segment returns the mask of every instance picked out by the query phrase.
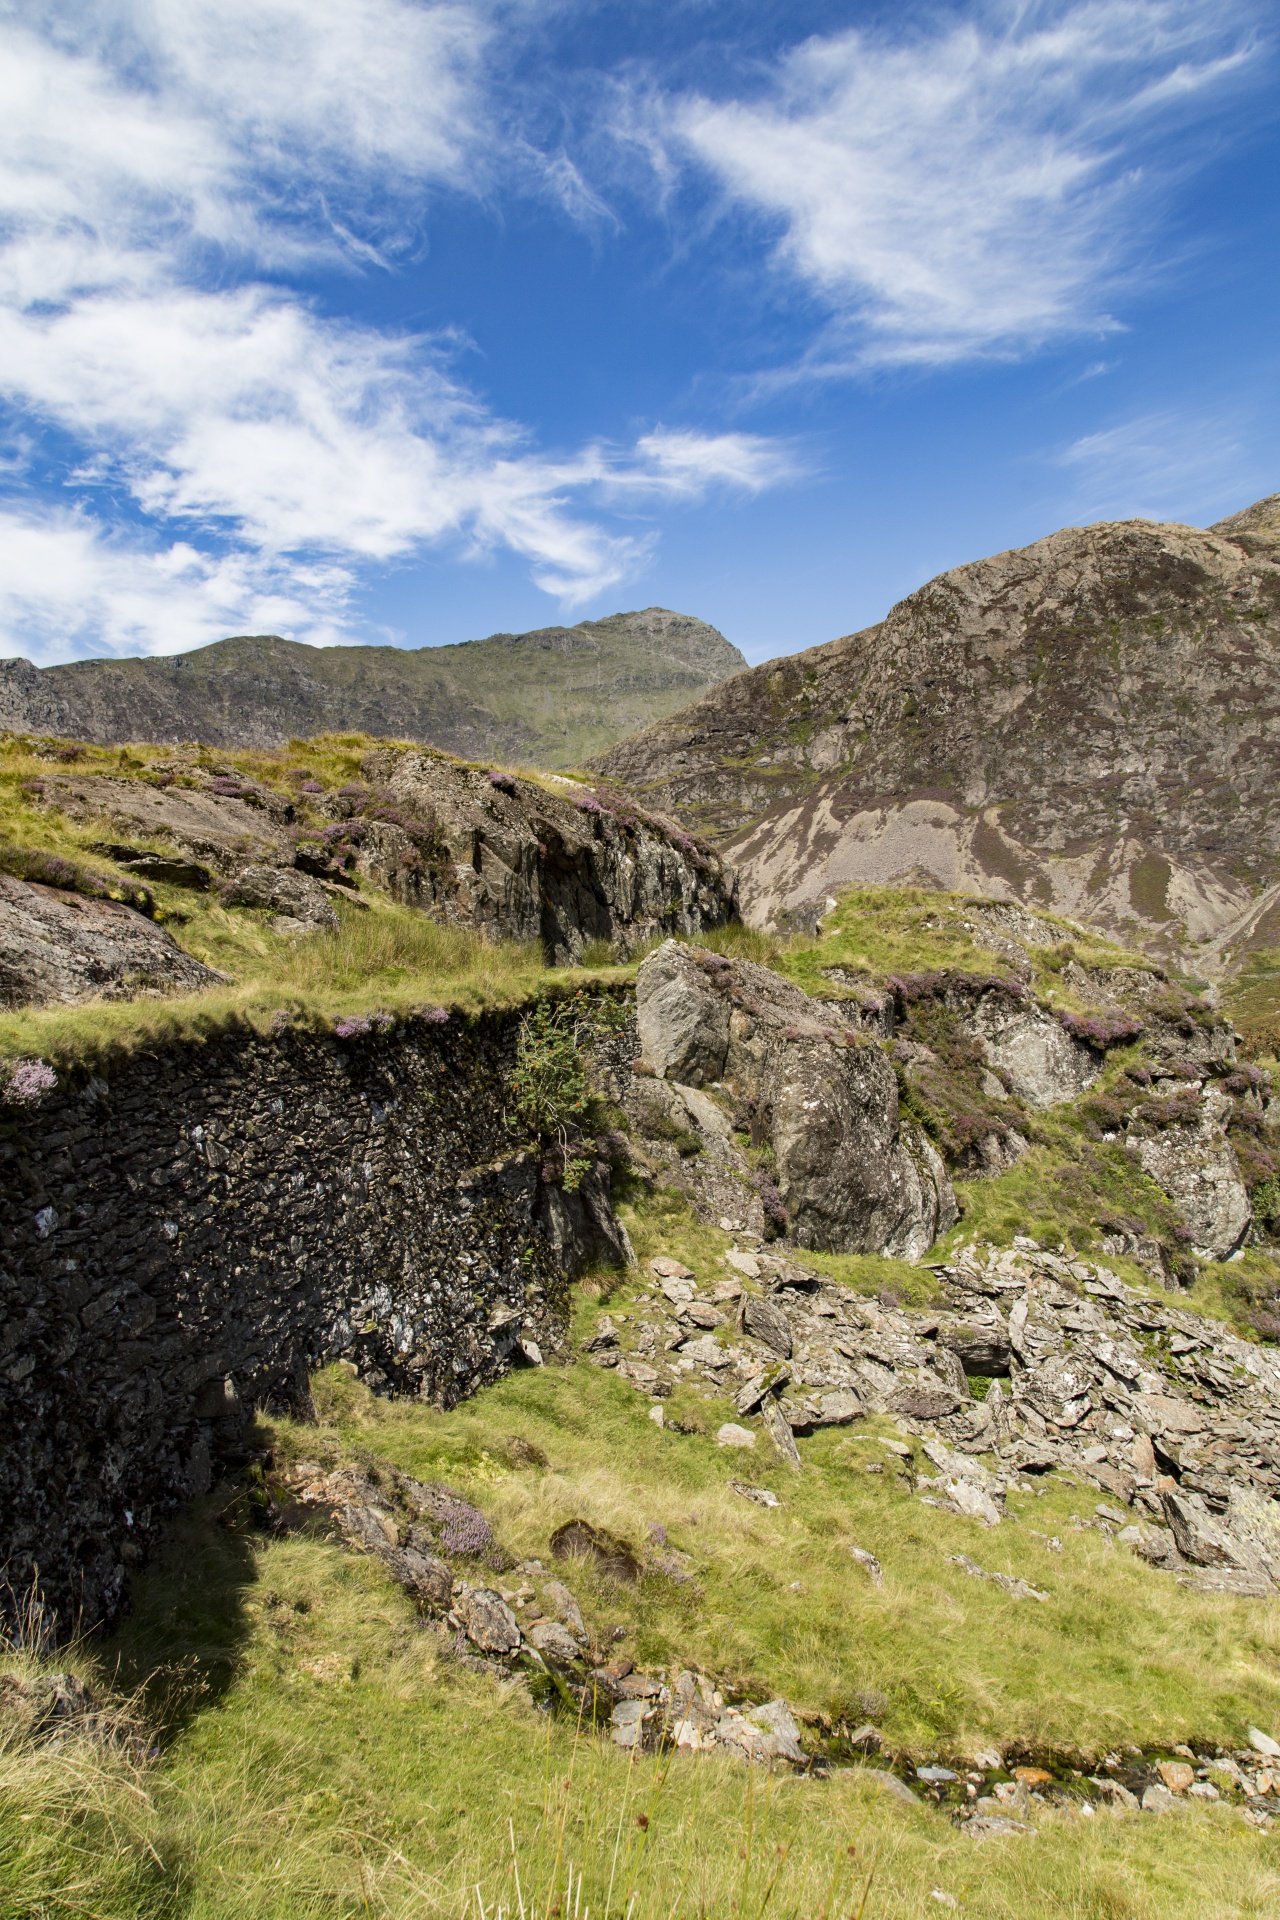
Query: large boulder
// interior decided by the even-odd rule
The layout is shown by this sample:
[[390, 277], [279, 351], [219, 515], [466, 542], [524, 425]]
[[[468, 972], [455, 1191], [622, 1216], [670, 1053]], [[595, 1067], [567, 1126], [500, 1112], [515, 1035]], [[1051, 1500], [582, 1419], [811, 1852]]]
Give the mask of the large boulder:
[[257, 863], [244, 868], [222, 891], [220, 896], [224, 904], [269, 910], [273, 913], [275, 930], [287, 933], [304, 933], [336, 930], [339, 923], [337, 914], [322, 884], [315, 878], [293, 868]]
[[130, 906], [0, 875], [0, 1006], [74, 1004], [96, 998], [119, 1000], [141, 995], [191, 992], [225, 982], [226, 976], [207, 967], [182, 950], [167, 932]]
[[1130, 1128], [1125, 1144], [1145, 1171], [1177, 1205], [1191, 1237], [1193, 1251], [1202, 1258], [1223, 1260], [1240, 1245], [1251, 1222], [1251, 1206], [1237, 1157], [1222, 1124], [1231, 1102], [1213, 1089], [1202, 1097], [1195, 1122], [1158, 1126], [1139, 1123]]
[[778, 1188], [795, 1242], [804, 1246], [842, 1252], [884, 1252], [915, 1261], [957, 1218], [955, 1198], [940, 1158], [920, 1130], [900, 1117], [895, 1075], [877, 1044], [864, 1034], [830, 1026], [830, 1010], [769, 969], [667, 942], [643, 961], [637, 982], [637, 1017], [643, 1062], [659, 1077], [696, 1089], [719, 1088], [748, 1121], [753, 1145], [771, 1147]]

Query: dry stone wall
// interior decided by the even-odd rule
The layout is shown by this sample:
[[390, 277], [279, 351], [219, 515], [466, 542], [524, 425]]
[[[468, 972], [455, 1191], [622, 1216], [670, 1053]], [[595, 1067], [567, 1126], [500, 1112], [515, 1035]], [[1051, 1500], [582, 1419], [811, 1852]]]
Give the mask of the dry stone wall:
[[208, 1487], [221, 1457], [233, 1456], [252, 1405], [306, 1406], [308, 1369], [345, 1357], [372, 1384], [448, 1405], [513, 1364], [549, 1358], [563, 1339], [565, 1282], [587, 1256], [621, 1252], [602, 1162], [572, 1195], [544, 1183], [540, 1164], [503, 1115], [519, 1017], [509, 1012], [467, 1021], [435, 1011], [396, 1027], [333, 1039], [291, 1028], [272, 1038], [243, 1034], [130, 1060], [106, 1077], [68, 1078], [33, 1111], [0, 1110], [3, 1211], [0, 1253], [0, 1559], [15, 1601], [37, 1580], [62, 1628], [111, 1618], [168, 1513]]

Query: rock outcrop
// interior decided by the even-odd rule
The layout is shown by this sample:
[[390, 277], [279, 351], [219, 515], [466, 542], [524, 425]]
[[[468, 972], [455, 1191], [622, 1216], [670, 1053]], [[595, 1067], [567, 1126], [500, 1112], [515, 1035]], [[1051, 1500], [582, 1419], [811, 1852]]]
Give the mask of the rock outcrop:
[[608, 776], [712, 830], [741, 869], [745, 916], [756, 923], [817, 907], [840, 885], [920, 879], [1001, 899], [1037, 903], [1161, 943], [1274, 941], [1274, 912], [1280, 899], [1280, 528], [1273, 499], [1208, 531], [1136, 521], [1065, 530], [1026, 548], [948, 571], [896, 605], [879, 626], [738, 675], [691, 707], [610, 750], [598, 763]]
[[1144, 1170], [1178, 1206], [1194, 1251], [1202, 1259], [1225, 1260], [1241, 1243], [1251, 1223], [1252, 1210], [1239, 1162], [1224, 1125], [1232, 1110], [1232, 1101], [1211, 1085], [1187, 1115], [1177, 1123], [1160, 1125], [1140, 1119], [1128, 1129], [1126, 1144]]
[[[379, 749], [366, 756], [362, 772], [392, 803], [381, 812], [405, 811], [408, 828], [373, 818], [373, 836], [357, 855], [357, 867], [375, 874], [396, 898], [495, 937], [540, 941], [553, 965], [573, 962], [590, 941], [605, 941], [624, 956], [662, 932], [695, 933], [724, 924], [736, 911], [735, 877], [719, 856], [670, 822], [606, 791], [563, 779], [560, 792], [525, 778], [461, 766], [442, 756], [413, 750]], [[438, 838], [435, 856], [413, 837], [413, 822], [428, 824]]]
[[799, 1245], [848, 1252], [884, 1251], [915, 1260], [956, 1219], [955, 1202], [942, 1162], [922, 1132], [899, 1115], [896, 1079], [881, 1049], [862, 1032], [833, 1025], [833, 1010], [763, 966], [728, 959], [669, 941], [642, 963], [637, 982], [637, 1020], [642, 1063], [657, 1080], [670, 1082], [693, 1122], [714, 1136], [717, 1122], [704, 1111], [716, 1091], [755, 1147], [768, 1149], [769, 1167], [791, 1236]]
[[271, 912], [273, 929], [287, 934], [337, 930], [339, 917], [320, 882], [306, 873], [265, 863], [244, 867], [221, 893], [223, 904], [245, 906]]
[[99, 743], [200, 741], [213, 746], [275, 748], [294, 738], [333, 732], [420, 741], [459, 755], [554, 767], [581, 765], [586, 756], [679, 707], [745, 665], [742, 654], [707, 623], [665, 609], [651, 608], [578, 624], [442, 647], [311, 647], [274, 636], [238, 636], [178, 656], [81, 661], [38, 670], [26, 659], [0, 660], [0, 729], [75, 737]]
[[[157, 842], [199, 869], [190, 884], [208, 867], [222, 877], [224, 900], [269, 910], [292, 932], [336, 925], [333, 902], [364, 881], [436, 919], [471, 928], [491, 939], [541, 942], [551, 964], [572, 964], [590, 942], [609, 943], [621, 958], [664, 933], [698, 934], [736, 917], [736, 878], [719, 854], [674, 823], [609, 790], [555, 775], [539, 780], [466, 764], [431, 750], [380, 747], [364, 755], [361, 780], [332, 790], [283, 794], [261, 781], [181, 755], [159, 758], [139, 776], [52, 774], [39, 783], [39, 800], [79, 821], [108, 821], [115, 832]], [[113, 856], [137, 872], [163, 853], [113, 844]]]
[[185, 953], [169, 934], [142, 913], [123, 903], [25, 882], [0, 873], [0, 1006], [17, 1007], [38, 1004], [70, 1005], [92, 999], [122, 1000], [147, 995], [197, 991], [225, 982], [226, 977]]

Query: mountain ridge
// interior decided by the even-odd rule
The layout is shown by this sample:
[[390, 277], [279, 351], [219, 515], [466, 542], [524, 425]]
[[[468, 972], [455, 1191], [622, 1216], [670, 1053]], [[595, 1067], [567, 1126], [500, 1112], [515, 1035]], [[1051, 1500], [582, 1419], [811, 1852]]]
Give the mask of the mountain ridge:
[[598, 757], [599, 770], [710, 831], [742, 869], [744, 911], [759, 924], [816, 911], [842, 885], [920, 881], [1050, 908], [1208, 959], [1280, 933], [1280, 496], [1272, 495], [1207, 530], [1139, 520], [1065, 529], [1033, 544], [948, 570], [906, 597], [873, 627], [751, 669]]
[[23, 659], [0, 661], [0, 728], [85, 738], [97, 744], [199, 742], [212, 746], [278, 747], [295, 737], [342, 731], [421, 741], [468, 758], [566, 767], [672, 710], [746, 664], [740, 652], [709, 624], [667, 609], [650, 608], [518, 635], [503, 633], [443, 648], [348, 647], [319, 649], [271, 635], [238, 635], [185, 654], [74, 662], [42, 669]]

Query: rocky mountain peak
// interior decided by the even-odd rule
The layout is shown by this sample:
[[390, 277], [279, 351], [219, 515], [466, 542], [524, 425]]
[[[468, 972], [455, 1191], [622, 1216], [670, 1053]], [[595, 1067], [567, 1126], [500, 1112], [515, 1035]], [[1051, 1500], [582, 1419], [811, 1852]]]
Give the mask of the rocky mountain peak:
[[1056, 909], [1171, 948], [1206, 943], [1218, 949], [1247, 938], [1280, 900], [1280, 695], [1280, 496], [1273, 496], [1209, 530], [1136, 520], [1065, 529], [1029, 546], [946, 571], [897, 604], [879, 625], [745, 672], [601, 757], [609, 774], [713, 829], [743, 869], [743, 906], [760, 923], [813, 905], [844, 884], [911, 879]]
[[38, 669], [24, 659], [0, 661], [0, 729], [71, 736], [101, 744], [144, 742], [274, 749], [291, 739], [329, 731], [420, 741], [464, 757], [566, 767], [672, 710], [746, 664], [740, 652], [707, 623], [665, 608], [652, 607], [590, 621], [438, 647], [312, 647], [274, 635], [236, 635], [188, 653], [147, 659], [91, 660]]

